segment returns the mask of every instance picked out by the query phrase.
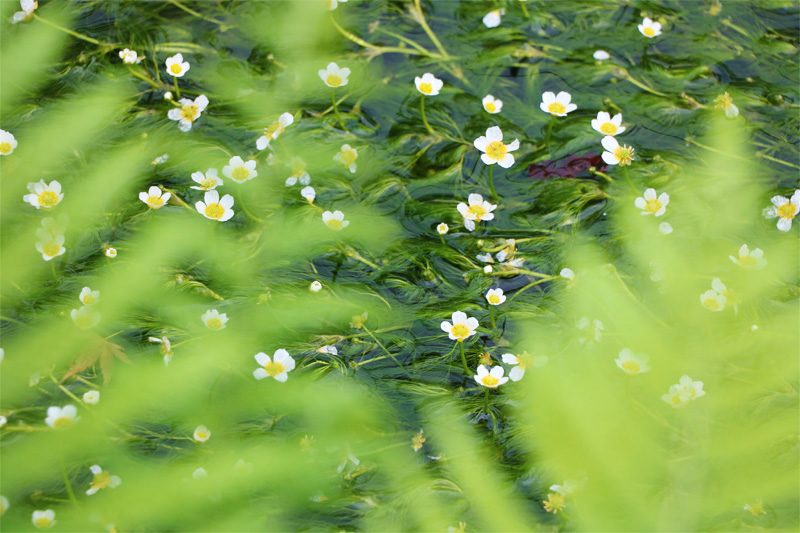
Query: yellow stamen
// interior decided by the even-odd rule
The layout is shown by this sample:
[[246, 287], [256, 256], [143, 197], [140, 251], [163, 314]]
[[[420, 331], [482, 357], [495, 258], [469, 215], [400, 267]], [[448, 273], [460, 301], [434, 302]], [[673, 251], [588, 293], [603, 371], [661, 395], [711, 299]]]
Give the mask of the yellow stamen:
[[559, 511], [564, 509], [565, 503], [565, 499], [563, 495], [556, 493], [548, 493], [548, 499], [543, 502], [546, 511], [552, 513], [557, 514]]
[[47, 208], [51, 208], [55, 206], [59, 201], [58, 196], [54, 191], [46, 190], [41, 193], [38, 198], [38, 202], [42, 207]]
[[609, 122], [603, 124], [600, 128], [601, 132], [608, 135], [612, 135], [616, 134], [618, 130], [617, 126]]
[[494, 386], [498, 384], [499, 380], [490, 374], [488, 374], [482, 378], [481, 377], [481, 381], [484, 385], [489, 386]]
[[433, 90], [432, 85], [431, 83], [419, 83], [419, 91], [425, 94], [431, 94]]
[[332, 87], [337, 87], [342, 85], [342, 79], [339, 75], [335, 74], [328, 74], [326, 81], [327, 84]]
[[614, 150], [614, 154], [619, 161], [619, 166], [630, 165], [634, 158], [634, 150], [631, 146], [623, 145], [618, 147]]
[[54, 257], [60, 254], [62, 248], [61, 245], [55, 242], [50, 242], [43, 245], [43, 253], [49, 257]]
[[460, 323], [458, 324], [454, 324], [451, 329], [451, 333], [458, 341], [462, 341], [469, 336], [470, 330], [469, 332], [469, 328], [466, 324]]
[[651, 214], [657, 213], [662, 207], [661, 202], [656, 199], [651, 199], [646, 201], [645, 211]]
[[489, 112], [495, 112], [496, 110], [496, 106], [494, 102], [487, 102], [485, 105], [485, 109]]
[[268, 361], [264, 366], [265, 370], [270, 376], [274, 377], [284, 372], [286, 368], [282, 363], [275, 361]]
[[248, 178], [249, 174], [249, 170], [244, 167], [238, 167], [233, 170], [231, 178], [237, 181], [243, 181]]
[[85, 305], [89, 305], [93, 304], [96, 300], [95, 299], [91, 294], [88, 294], [84, 296], [82, 301]]
[[192, 104], [187, 104], [182, 107], [181, 112], [182, 118], [190, 122], [192, 122], [196, 119], [199, 112], [198, 107]]
[[655, 35], [655, 31], [652, 27], [648, 26], [646, 27], [644, 27], [643, 32], [646, 36], [651, 37], [652, 37]]
[[44, 517], [39, 517], [35, 522], [36, 527], [44, 529], [44, 528], [48, 528], [51, 522], [50, 518]]
[[205, 215], [210, 218], [215, 219], [220, 219], [225, 213], [225, 208], [219, 204], [213, 203], [215, 204], [208, 204], [205, 209]]
[[164, 201], [162, 197], [160, 196], [149, 196], [148, 199], [147, 203], [152, 207], [159, 207], [163, 205]]
[[8, 154], [12, 152], [12, 147], [10, 143], [6, 142], [2, 142], [1, 144], [0, 142], [0, 153], [4, 154]]
[[173, 63], [170, 67], [170, 72], [174, 74], [181, 74], [182, 70], [182, 68], [181, 64], [177, 63]]
[[482, 217], [486, 215], [488, 211], [481, 205], [473, 205], [468, 207], [468, 212], [472, 213], [475, 217], [475, 220], [482, 220]]
[[343, 221], [335, 219], [332, 218], [325, 222], [330, 227], [334, 229], [341, 229]]
[[99, 489], [106, 488], [109, 484], [111, 479], [109, 473], [105, 471], [101, 471], [100, 473], [94, 475], [93, 479], [90, 486], [93, 489]]
[[791, 202], [787, 202], [777, 207], [777, 213], [780, 218], [791, 219], [795, 218], [796, 214], [796, 206]]
[[265, 136], [271, 140], [277, 138], [285, 129], [283, 125], [279, 122], [273, 122], [269, 127], [265, 129]]
[[218, 330], [222, 328], [223, 324], [221, 319], [217, 317], [212, 317], [214, 318], [209, 318], [206, 322], [207, 327], [210, 329], [214, 330]]
[[554, 102], [548, 105], [548, 110], [551, 114], [558, 115], [562, 115], [565, 113], [566, 109], [564, 105], [558, 102]]
[[489, 303], [496, 305], [500, 303], [500, 299], [498, 295], [494, 294], [491, 294], [488, 299]]
[[486, 148], [486, 154], [491, 158], [498, 161], [504, 158], [507, 153], [507, 146], [500, 141], [494, 141], [489, 144]]
[[633, 361], [626, 361], [621, 364], [622, 368], [629, 372], [633, 374], [638, 374], [640, 371], [640, 366], [637, 362]]
[[343, 150], [342, 153], [342, 160], [346, 166], [350, 166], [354, 164], [357, 158], [357, 153], [352, 150]]
[[199, 183], [200, 187], [204, 190], [210, 190], [214, 188], [216, 184], [216, 180], [212, 178], [205, 178]]
[[60, 417], [54, 421], [54, 428], [59, 429], [63, 429], [67, 428], [71, 426], [73, 422], [71, 418], [67, 417]]
[[711, 298], [704, 300], [703, 305], [708, 308], [714, 310], [720, 309], [719, 308], [718, 300]]

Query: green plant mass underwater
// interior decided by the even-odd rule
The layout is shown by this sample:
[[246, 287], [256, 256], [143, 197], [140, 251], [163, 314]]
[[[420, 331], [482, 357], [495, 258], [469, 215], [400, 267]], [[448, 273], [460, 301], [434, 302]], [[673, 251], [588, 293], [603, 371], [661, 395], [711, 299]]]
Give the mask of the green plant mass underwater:
[[800, 124], [800, 4], [788, 0], [2, 0], [0, 15], [0, 530], [9, 532], [258, 531], [592, 532], [797, 531], [800, 526], [799, 298]]

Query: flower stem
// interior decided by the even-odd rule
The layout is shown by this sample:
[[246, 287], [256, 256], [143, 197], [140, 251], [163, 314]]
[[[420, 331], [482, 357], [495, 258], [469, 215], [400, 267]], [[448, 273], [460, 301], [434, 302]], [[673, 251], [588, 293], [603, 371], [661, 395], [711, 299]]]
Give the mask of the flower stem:
[[489, 389], [490, 388], [486, 387], [485, 388], [484, 407], [486, 412], [488, 413], [489, 409]]
[[177, 98], [180, 99], [180, 91], [178, 86], [177, 77], [173, 77], [174, 82], [174, 86], [176, 93]]
[[90, 37], [86, 36], [57, 24], [41, 17], [37, 14], [33, 14], [34, 18], [46, 24], [59, 30], [69, 34], [77, 38], [96, 45], [101, 46], [109, 47], [113, 47], [115, 45], [108, 43], [104, 43]]
[[420, 107], [421, 117], [424, 124], [429, 134], [435, 135], [432, 129], [427, 120], [425, 112], [425, 98], [423, 95], [420, 100]]
[[395, 355], [390, 352], [389, 351], [366, 326], [365, 324], [362, 324], [363, 329], [367, 332], [370, 337], [377, 343], [388, 356], [392, 358], [392, 359], [400, 369], [402, 369], [410, 378], [410, 374], [406, 368], [402, 366], [395, 356]]
[[335, 88], [331, 88], [332, 100], [332, 105], [339, 124], [342, 129], [346, 131], [347, 131], [345, 126], [339, 113], [337, 104], [335, 96]]
[[463, 345], [463, 341], [457, 341], [458, 344], [460, 349], [460, 353], [464, 370], [465, 371], [465, 375], [469, 376], [470, 372], [469, 368], [467, 364], [465, 353]]
[[489, 165], [489, 184], [492, 198], [495, 199], [499, 199], [499, 197], [495, 189], [493, 181], [493, 173], [494, 165]]
[[492, 330], [496, 329], [496, 326], [494, 312], [494, 305], [489, 304], [490, 316], [490, 320]]
[[638, 191], [632, 182], [629, 176], [627, 166], [619, 165], [622, 167], [622, 171], [623, 175], [634, 193], [638, 193]]
[[550, 142], [552, 130], [555, 119], [551, 114], [551, 117], [546, 133], [545, 145], [548, 155], [550, 155]]
[[149, 78], [137, 72], [128, 64], [128, 69], [131, 73], [131, 74], [140, 79], [146, 82], [154, 88], [160, 90], [161, 86]]
[[65, 463], [63, 457], [61, 457], [61, 469], [62, 477], [65, 487], [65, 488], [70, 500], [76, 505], [78, 505], [78, 502], [73, 490], [67, 474]]

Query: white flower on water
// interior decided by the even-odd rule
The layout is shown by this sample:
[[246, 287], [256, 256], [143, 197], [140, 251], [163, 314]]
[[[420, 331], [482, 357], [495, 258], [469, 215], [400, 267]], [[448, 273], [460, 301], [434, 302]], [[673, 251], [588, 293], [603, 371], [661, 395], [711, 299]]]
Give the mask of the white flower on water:
[[636, 207], [642, 210], [641, 215], [653, 215], [657, 218], [665, 214], [667, 204], [668, 205], [671, 197], [666, 193], [662, 193], [658, 196], [654, 188], [649, 188], [644, 191], [643, 197], [636, 198], [634, 203]]
[[121, 480], [118, 476], [112, 475], [107, 471], [105, 471], [98, 465], [94, 465], [89, 468], [94, 477], [91, 482], [90, 487], [86, 492], [87, 495], [92, 495], [104, 488], [115, 488], [121, 484]]
[[493, 28], [498, 26], [501, 22], [501, 18], [505, 13], [505, 9], [496, 9], [491, 11], [484, 16], [482, 20], [484, 25], [488, 28]]
[[183, 98], [179, 100], [180, 107], [174, 107], [168, 111], [168, 119], [179, 122], [179, 129], [184, 132], [190, 131], [194, 122], [198, 119], [209, 104], [208, 98], [204, 95], [200, 95], [194, 100]]
[[635, 375], [644, 373], [650, 370], [650, 367], [648, 363], [649, 359], [647, 355], [643, 354], [635, 354], [631, 349], [623, 348], [619, 353], [619, 357], [615, 361], [616, 365], [624, 372], [630, 375]]
[[497, 126], [486, 129], [486, 135], [478, 137], [473, 143], [475, 147], [482, 152], [481, 159], [484, 164], [491, 165], [496, 163], [505, 169], [510, 167], [515, 163], [515, 158], [510, 152], [517, 150], [520, 145], [518, 138], [508, 144], [503, 144], [503, 135], [501, 129]]
[[732, 262], [746, 269], [750, 269], [759, 270], [763, 268], [767, 265], [767, 261], [763, 258], [764, 252], [759, 247], [751, 251], [747, 244], [743, 244], [738, 251], [738, 257], [729, 256]]
[[477, 374], [473, 376], [476, 382], [481, 385], [488, 388], [496, 388], [508, 382], [509, 378], [503, 376], [505, 370], [500, 366], [493, 366], [490, 371], [484, 364], [477, 367]]
[[788, 232], [791, 228], [793, 220], [800, 210], [800, 190], [796, 190], [789, 200], [783, 196], [773, 196], [770, 201], [773, 205], [763, 210], [763, 214], [767, 219], [778, 218], [777, 227], [780, 231]]
[[254, 357], [260, 367], [253, 372], [253, 376], [259, 381], [267, 377], [272, 377], [281, 382], [285, 382], [288, 378], [288, 372], [292, 371], [295, 367], [295, 361], [285, 349], [277, 349], [274, 353], [272, 358], [262, 352], [257, 353]]

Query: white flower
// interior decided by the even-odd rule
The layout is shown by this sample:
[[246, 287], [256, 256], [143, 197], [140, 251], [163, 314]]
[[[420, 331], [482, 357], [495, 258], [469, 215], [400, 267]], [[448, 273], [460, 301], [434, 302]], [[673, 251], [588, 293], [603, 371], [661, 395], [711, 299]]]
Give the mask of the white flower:
[[223, 167], [222, 172], [227, 177], [238, 183], [242, 183], [251, 179], [257, 177], [256, 164], [256, 160], [249, 160], [246, 162], [239, 156], [234, 156], [229, 160], [229, 164]]
[[474, 146], [483, 153], [480, 158], [485, 164], [490, 165], [497, 163], [504, 168], [508, 168], [512, 166], [515, 160], [513, 156], [509, 152], [513, 151], [518, 149], [520, 144], [518, 138], [507, 145], [503, 143], [503, 135], [501, 129], [497, 126], [486, 129], [486, 135], [478, 137], [474, 142]]
[[20, 22], [32, 20], [34, 12], [38, 7], [38, 2], [33, 0], [20, 0], [20, 4], [22, 11], [15, 12], [10, 19], [11, 23], [15, 24]]
[[322, 286], [321, 282], [315, 280], [310, 284], [309, 289], [310, 291], [315, 293], [319, 292], [322, 288]]
[[652, 38], [661, 34], [661, 24], [653, 21], [649, 18], [645, 17], [642, 23], [638, 25], [638, 29], [645, 37]]
[[285, 382], [288, 378], [287, 373], [295, 368], [295, 361], [285, 349], [279, 349], [274, 352], [272, 360], [269, 356], [262, 352], [257, 353], [254, 357], [256, 361], [262, 368], [258, 368], [253, 373], [253, 375], [258, 381], [267, 377], [272, 377], [281, 382]]
[[88, 287], [83, 287], [79, 296], [80, 301], [85, 305], [92, 305], [98, 302], [100, 295], [100, 291], [93, 291]]
[[610, 58], [610, 56], [608, 52], [604, 50], [596, 50], [593, 54], [593, 58], [599, 61], [606, 60]]
[[233, 217], [234, 213], [232, 209], [234, 202], [233, 197], [229, 194], [224, 195], [220, 200], [219, 193], [215, 190], [205, 192], [204, 201], [199, 201], [195, 203], [196, 210], [207, 218], [212, 220], [216, 220], [222, 222], [226, 221]]
[[[4, 416], [0, 416], [0, 428], [1, 428], [6, 425], [8, 419]], [[2, 505], [2, 498], [0, 495], [0, 515], [2, 515], [4, 511], [4, 509]]]
[[93, 475], [93, 478], [91, 482], [90, 487], [86, 492], [87, 495], [92, 495], [104, 488], [115, 488], [121, 484], [121, 479], [117, 476], [112, 476], [108, 471], [104, 471], [99, 465], [94, 465], [89, 468]]
[[739, 249], [737, 258], [733, 256], [729, 256], [732, 262], [744, 268], [759, 270], [766, 266], [767, 262], [763, 257], [764, 252], [759, 248], [750, 251], [747, 244], [743, 244]]
[[151, 186], [147, 192], [139, 192], [139, 199], [153, 209], [158, 209], [166, 205], [172, 193], [167, 192], [163, 192], [158, 186]]
[[500, 366], [494, 366], [489, 371], [485, 365], [481, 365], [477, 367], [477, 375], [473, 376], [476, 382], [481, 385], [488, 388], [496, 388], [508, 382], [509, 378], [503, 376], [505, 370]]
[[653, 215], [657, 217], [664, 215], [666, 207], [669, 203], [669, 195], [666, 193], [662, 193], [657, 196], [656, 190], [652, 188], [649, 188], [644, 191], [643, 197], [637, 197], [634, 202], [636, 207], [642, 210], [641, 215]]
[[163, 99], [168, 100], [172, 100], [173, 96], [171, 91], [166, 91], [163, 95]]
[[488, 28], [492, 28], [496, 27], [500, 24], [502, 15], [506, 14], [505, 13], [505, 9], [496, 9], [491, 11], [484, 16], [482, 20], [484, 25]]
[[527, 366], [540, 367], [547, 363], [549, 357], [543, 356], [532, 356], [524, 352], [520, 357], [510, 353], [502, 354], [502, 362], [509, 365], [516, 365], [509, 372], [508, 377], [514, 382], [521, 380], [524, 376]]
[[492, 211], [498, 206], [487, 201], [484, 201], [482, 195], [473, 193], [468, 196], [468, 205], [462, 202], [457, 205], [457, 209], [464, 219], [465, 226], [472, 232], [475, 228], [475, 221], [491, 220], [495, 217]]
[[635, 375], [649, 371], [650, 367], [648, 364], [649, 359], [647, 355], [643, 354], [636, 354], [629, 349], [625, 348], [619, 352], [619, 357], [615, 361], [616, 364], [621, 370], [630, 375]]
[[90, 405], [95, 405], [99, 402], [100, 398], [100, 392], [96, 390], [90, 390], [83, 394], [82, 399], [85, 404]]
[[625, 145], [620, 145], [614, 137], [610, 136], [607, 136], [602, 139], [601, 144], [605, 150], [602, 154], [602, 158], [608, 165], [622, 165], [620, 166], [630, 165], [634, 159], [635, 151], [631, 146]]
[[793, 220], [800, 210], [800, 190], [796, 190], [790, 199], [780, 196], [775, 196], [771, 198], [771, 203], [774, 205], [767, 208], [763, 211], [763, 215], [769, 219], [778, 217], [777, 228], [781, 231], [788, 232], [791, 228]]
[[258, 138], [256, 144], [258, 150], [263, 150], [269, 146], [270, 142], [276, 139], [284, 132], [287, 127], [293, 123], [294, 119], [293, 114], [286, 112], [281, 114], [278, 120], [274, 122], [264, 130], [264, 135]]
[[63, 429], [71, 427], [73, 423], [79, 421], [81, 417], [77, 417], [77, 408], [72, 405], [67, 405], [63, 408], [55, 406], [48, 408], [45, 423], [49, 426], [55, 429]]
[[421, 77], [415, 77], [415, 86], [420, 93], [430, 96], [438, 95], [443, 85], [443, 81], [435, 77], [430, 73], [426, 73]]
[[569, 268], [563, 268], [560, 272], [560, 274], [559, 274], [562, 278], [566, 279], [571, 282], [575, 282], [575, 274], [573, 270]]
[[81, 329], [88, 329], [92, 328], [98, 324], [101, 318], [101, 314], [92, 310], [92, 307], [84, 305], [79, 309], [72, 309], [70, 315], [74, 323]]
[[170, 340], [166, 336], [159, 338], [150, 336], [148, 339], [150, 342], [154, 342], [160, 344], [159, 350], [163, 355], [163, 361], [165, 366], [168, 366], [171, 360], [173, 353]]
[[207, 472], [203, 467], [200, 467], [193, 471], [192, 476], [193, 479], [196, 480], [204, 479], [208, 477], [208, 473]]
[[322, 219], [325, 224], [329, 227], [336, 230], [340, 230], [348, 226], [350, 222], [345, 220], [343, 212], [337, 210], [333, 212], [325, 211], [322, 215]]
[[111, 247], [107, 247], [104, 252], [107, 257], [110, 258], [116, 258], [117, 254], [117, 250], [115, 248]]
[[210, 437], [211, 433], [206, 426], [200, 425], [194, 430], [193, 435], [193, 440], [196, 442], [203, 443], [207, 441]]
[[445, 223], [443, 222], [439, 224], [438, 224], [436, 228], [437, 232], [441, 235], [443, 235], [447, 234], [449, 230], [449, 226]]
[[348, 144], [344, 144], [341, 148], [340, 152], [335, 155], [333, 159], [343, 164], [352, 173], [356, 173], [356, 161], [358, 156], [358, 152]]
[[208, 105], [209, 101], [205, 95], [200, 95], [194, 100], [183, 98], [179, 100], [180, 107], [171, 108], [168, 112], [168, 117], [170, 120], [179, 121], [179, 129], [184, 132], [190, 131], [194, 122], [200, 117]]
[[441, 329], [448, 334], [451, 340], [462, 341], [475, 334], [479, 324], [478, 320], [473, 317], [468, 317], [464, 312], [459, 311], [452, 313], [452, 324], [446, 320], [441, 323]]
[[328, 64], [326, 69], [318, 71], [318, 73], [323, 82], [329, 87], [335, 88], [347, 85], [349, 76], [351, 72], [349, 68], [339, 68], [335, 61]]
[[581, 317], [577, 323], [577, 328], [584, 334], [578, 338], [578, 342], [582, 344], [590, 344], [594, 342], [600, 342], [602, 338], [604, 327], [603, 323], [597, 319], [591, 320], [586, 317]]
[[301, 191], [301, 196], [303, 196], [309, 203], [313, 203], [316, 195], [315, 190], [314, 188], [310, 186], [305, 186]]
[[614, 136], [623, 133], [626, 129], [625, 127], [621, 126], [622, 114], [617, 114], [612, 118], [609, 113], [601, 111], [597, 115], [597, 119], [592, 119], [591, 124], [592, 128], [600, 133], [609, 136]]
[[0, 495], [0, 516], [2, 516], [7, 511], [10, 506], [10, 503], [8, 499], [4, 496]]
[[50, 209], [56, 206], [64, 197], [61, 185], [58, 181], [53, 181], [48, 185], [42, 179], [38, 182], [34, 183], [28, 183], [27, 188], [31, 194], [24, 195], [23, 200], [38, 209], [42, 208], [46, 209]]
[[503, 293], [503, 289], [498, 288], [488, 290], [485, 297], [489, 304], [496, 306], [501, 304], [506, 301], [506, 297]]
[[285, 184], [289, 188], [299, 182], [302, 185], [309, 185], [310, 181], [310, 177], [306, 169], [306, 164], [302, 159], [295, 157], [290, 161], [291, 175], [286, 179]]
[[216, 168], [211, 168], [206, 171], [205, 176], [200, 170], [191, 174], [191, 179], [199, 185], [192, 185], [190, 189], [208, 191], [216, 189], [216, 187], [223, 185], [223, 181], [218, 176], [218, 172]]
[[673, 227], [667, 222], [662, 222], [659, 226], [658, 228], [659, 232], [665, 235], [671, 234], [673, 231]]
[[693, 400], [702, 396], [706, 394], [703, 388], [703, 381], [694, 381], [687, 375], [685, 375], [680, 378], [679, 383], [680, 387], [686, 392], [690, 400]]
[[708, 309], [717, 312], [724, 311], [727, 301], [726, 297], [715, 290], [711, 289], [701, 294], [700, 297], [701, 304]]
[[335, 345], [324, 345], [317, 349], [317, 352], [322, 353], [333, 355], [338, 355], [338, 350]]
[[18, 144], [13, 134], [5, 130], [0, 129], [0, 155], [4, 155], [3, 156], [11, 154]]
[[554, 116], [566, 116], [566, 114], [577, 109], [577, 105], [571, 103], [571, 95], [565, 91], [559, 92], [557, 96], [552, 92], [549, 91], [542, 94], [542, 102], [540, 105], [540, 109]]
[[119, 56], [125, 64], [137, 64], [141, 62], [145, 56], [139, 57], [136, 51], [126, 48], [119, 52]]
[[[485, 274], [490, 274], [493, 272], [493, 268], [491, 265], [487, 265], [483, 267], [483, 270]], [[474, 222], [473, 225], [474, 227]]]
[[166, 66], [168, 74], [174, 77], [181, 77], [189, 70], [190, 66], [189, 62], [184, 62], [182, 54], [179, 53], [175, 55], [166, 59]]
[[333, 11], [331, 10], [335, 10], [338, 6], [338, 3], [345, 3], [349, 0], [327, 0], [328, 4], [328, 10]]
[[44, 260], [49, 261], [67, 252], [63, 245], [65, 241], [64, 235], [60, 234], [55, 234], [43, 228], [39, 228], [36, 232], [38, 240], [35, 245], [36, 250], [41, 253]]
[[55, 516], [55, 512], [51, 509], [43, 510], [37, 510], [33, 511], [32, 516], [32, 522], [34, 526], [38, 529], [48, 529], [56, 524]]
[[482, 103], [485, 110], [491, 114], [496, 114], [501, 112], [503, 104], [501, 100], [495, 98], [490, 94], [482, 98]]
[[683, 375], [678, 384], [671, 385], [667, 394], [662, 396], [662, 400], [669, 404], [674, 408], [678, 408], [685, 407], [691, 401], [705, 395], [702, 381], [693, 381], [688, 375]]
[[723, 109], [727, 118], [734, 118], [739, 115], [739, 111], [736, 105], [734, 105], [731, 96], [726, 92], [722, 95], [718, 96], [715, 100], [715, 108], [719, 109]]
[[225, 329], [228, 318], [226, 313], [219, 313], [216, 309], [207, 310], [200, 318], [206, 326], [206, 327], [214, 331]]

